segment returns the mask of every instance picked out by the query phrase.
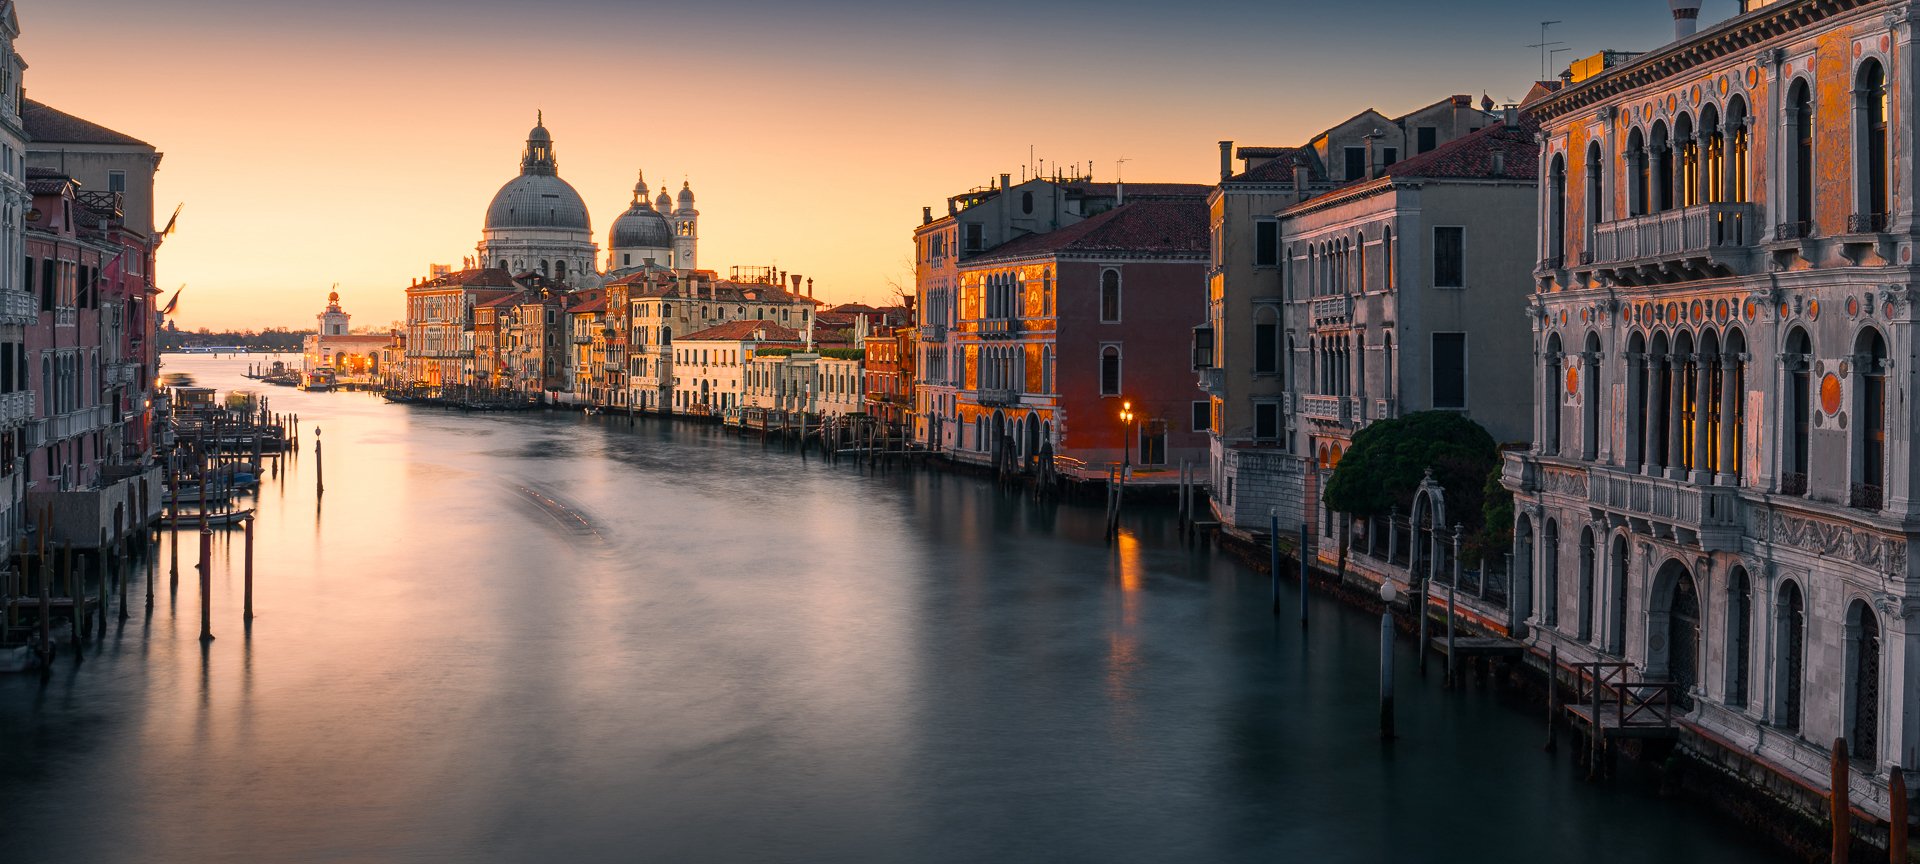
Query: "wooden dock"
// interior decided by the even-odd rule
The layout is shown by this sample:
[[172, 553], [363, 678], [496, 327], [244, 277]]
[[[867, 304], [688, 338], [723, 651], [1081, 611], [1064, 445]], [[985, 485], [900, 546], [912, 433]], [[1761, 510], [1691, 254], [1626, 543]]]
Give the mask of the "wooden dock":
[[[1480, 657], [1515, 658], [1522, 656], [1526, 650], [1523, 644], [1515, 640], [1499, 637], [1459, 636], [1452, 640], [1452, 650], [1458, 657], [1469, 659]], [[1432, 649], [1445, 656], [1449, 651], [1448, 641], [1444, 636], [1429, 639]]]
[[[1616, 709], [1617, 703], [1603, 703], [1600, 709], [1600, 729], [1602, 737], [1608, 739], [1669, 739], [1677, 737], [1678, 729], [1672, 722], [1670, 710], [1663, 706], [1649, 706], [1634, 714], [1624, 714]], [[1590, 730], [1594, 727], [1591, 705], [1583, 704], [1566, 706], [1566, 712], [1578, 728]]]

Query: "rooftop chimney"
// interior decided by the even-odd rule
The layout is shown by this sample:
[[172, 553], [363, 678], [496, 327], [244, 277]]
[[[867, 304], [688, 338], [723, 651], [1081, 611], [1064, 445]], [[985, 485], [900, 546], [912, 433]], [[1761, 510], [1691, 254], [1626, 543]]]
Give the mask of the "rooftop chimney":
[[1231, 163], [1233, 142], [1229, 140], [1219, 141], [1220, 153], [1220, 178], [1223, 182], [1228, 180], [1232, 177]]
[[1505, 176], [1505, 154], [1503, 150], [1499, 149], [1493, 149], [1490, 154], [1491, 162], [1491, 174], [1494, 176]]
[[809, 298], [813, 297], [813, 278], [807, 278], [807, 295]]
[[932, 221], [931, 212], [931, 206], [923, 206], [923, 225], [928, 224]]
[[1697, 21], [1701, 5], [1701, 0], [1668, 0], [1673, 15], [1676, 41], [1685, 39], [1693, 35], [1697, 29]]
[[1004, 173], [999, 176], [1000, 187], [1002, 190], [1009, 189], [1011, 176], [1009, 173]]
[[1124, 183], [1116, 179], [1115, 188], [1115, 206], [1118, 207], [1124, 204]]
[[1293, 177], [1294, 191], [1298, 200], [1305, 200], [1308, 196], [1307, 187], [1309, 180], [1310, 173], [1307, 165], [1300, 161], [1296, 160], [1293, 166]]

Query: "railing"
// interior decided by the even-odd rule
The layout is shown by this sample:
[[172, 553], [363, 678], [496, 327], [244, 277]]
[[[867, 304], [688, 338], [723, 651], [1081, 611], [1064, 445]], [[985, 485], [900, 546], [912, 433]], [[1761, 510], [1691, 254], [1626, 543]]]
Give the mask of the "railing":
[[978, 334], [983, 337], [1003, 337], [1017, 335], [1022, 329], [1020, 320], [1015, 318], [984, 318], [978, 320]]
[[1633, 669], [1632, 664], [1618, 661], [1594, 661], [1570, 664], [1577, 672], [1574, 706], [1584, 708], [1593, 716], [1586, 718], [1597, 727], [1606, 726], [1606, 714], [1612, 713], [1612, 725], [1621, 729], [1672, 727], [1676, 685], [1667, 681], [1629, 680], [1626, 675]]
[[1351, 402], [1345, 397], [1314, 394], [1307, 394], [1302, 397], [1300, 413], [1311, 419], [1337, 423], [1346, 423], [1349, 419], [1348, 408]]
[[83, 191], [76, 194], [77, 202], [89, 210], [117, 222], [123, 217], [124, 193], [105, 191]]
[[17, 423], [23, 423], [31, 418], [33, 403], [33, 391], [20, 391], [12, 393], [0, 395], [0, 422], [10, 426]]
[[918, 329], [921, 341], [944, 341], [947, 329], [945, 324], [923, 324]]
[[1018, 398], [1017, 392], [1011, 389], [1003, 388], [983, 388], [976, 391], [978, 403], [982, 405], [1007, 406], [1015, 404]]
[[1214, 395], [1222, 395], [1224, 391], [1224, 370], [1216, 367], [1197, 370], [1198, 375], [1197, 388]]
[[1756, 204], [1718, 202], [1603, 223], [1594, 228], [1595, 263], [1604, 264], [1696, 254], [1715, 249], [1751, 246], [1760, 238]]
[[1870, 484], [1852, 484], [1850, 489], [1849, 506], [1856, 509], [1875, 511], [1882, 509], [1883, 505], [1883, 489], [1880, 485]]
[[12, 323], [32, 323], [36, 321], [40, 310], [37, 299], [31, 294], [21, 291], [0, 291], [0, 315]]
[[1588, 470], [1587, 487], [1589, 502], [1598, 507], [1671, 523], [1698, 532], [1704, 545], [1711, 550], [1730, 540], [1736, 540], [1739, 532], [1739, 500], [1735, 488], [1697, 485], [1685, 481], [1596, 468]]
[[1808, 494], [1808, 475], [1804, 473], [1784, 473], [1780, 481], [1780, 494], [1795, 496]]
[[1784, 241], [1789, 240], [1799, 240], [1812, 236], [1812, 223], [1807, 220], [1784, 221], [1777, 225], [1775, 231], [1775, 239]]
[[1852, 234], [1879, 233], [1886, 231], [1887, 215], [1882, 213], [1849, 214], [1847, 231]]
[[1350, 296], [1337, 296], [1317, 298], [1311, 303], [1311, 315], [1315, 326], [1341, 323], [1351, 319], [1353, 302]]

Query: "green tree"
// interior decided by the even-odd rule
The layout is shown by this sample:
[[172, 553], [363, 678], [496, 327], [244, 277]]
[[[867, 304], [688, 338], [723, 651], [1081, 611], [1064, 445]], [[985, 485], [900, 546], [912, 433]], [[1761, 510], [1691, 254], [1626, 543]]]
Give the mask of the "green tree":
[[1501, 455], [1492, 437], [1478, 424], [1455, 412], [1427, 411], [1372, 423], [1354, 436], [1351, 448], [1343, 455], [1327, 485], [1324, 500], [1332, 510], [1358, 517], [1385, 517], [1396, 506], [1402, 515], [1410, 515], [1415, 491], [1428, 469], [1445, 491], [1447, 520], [1465, 525], [1476, 536], [1485, 524], [1489, 477], [1493, 475], [1496, 490]]

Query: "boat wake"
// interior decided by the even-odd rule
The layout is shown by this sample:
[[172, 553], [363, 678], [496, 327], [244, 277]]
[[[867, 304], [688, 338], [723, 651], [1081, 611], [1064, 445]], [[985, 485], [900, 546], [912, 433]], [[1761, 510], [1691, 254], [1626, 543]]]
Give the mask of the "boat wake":
[[599, 527], [584, 509], [570, 502], [545, 483], [536, 483], [509, 482], [508, 486], [517, 498], [545, 516], [559, 530], [570, 535], [600, 537]]

